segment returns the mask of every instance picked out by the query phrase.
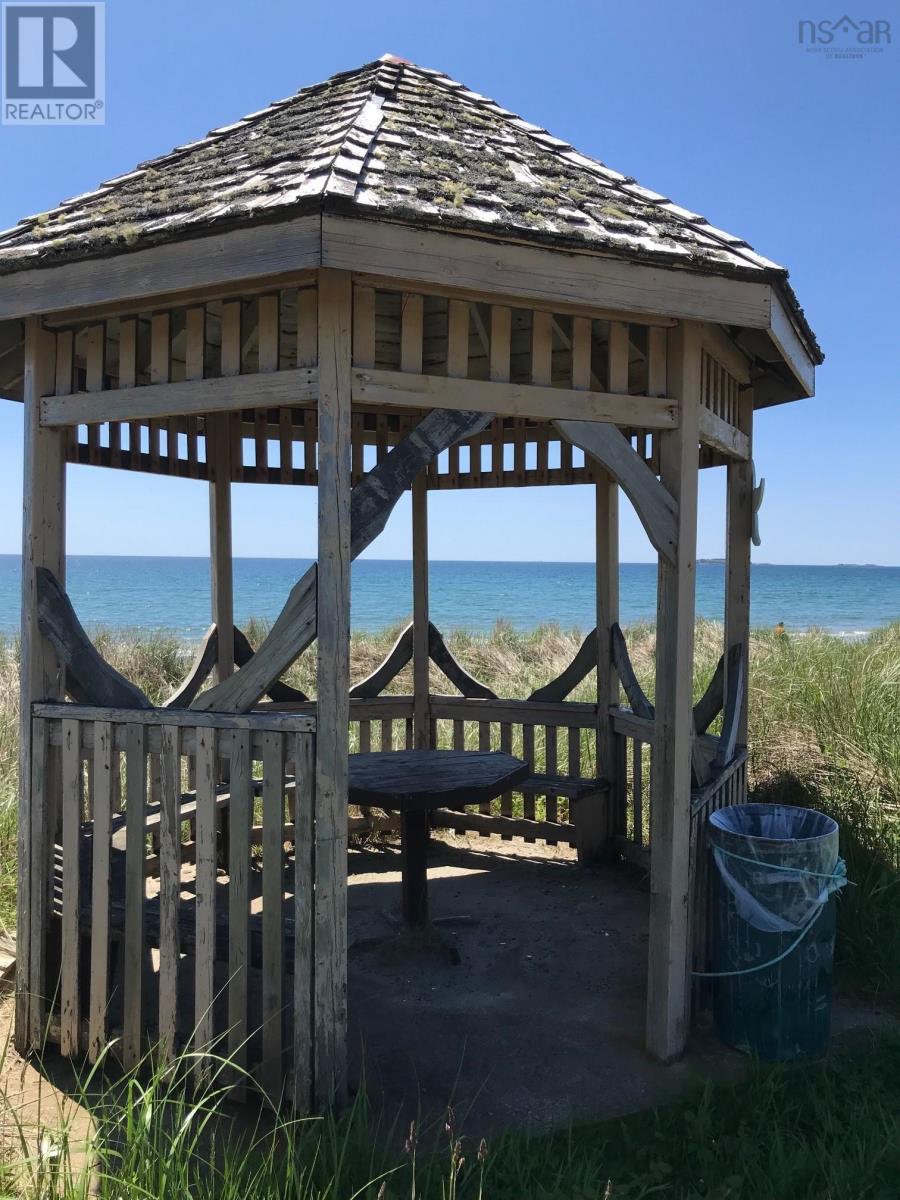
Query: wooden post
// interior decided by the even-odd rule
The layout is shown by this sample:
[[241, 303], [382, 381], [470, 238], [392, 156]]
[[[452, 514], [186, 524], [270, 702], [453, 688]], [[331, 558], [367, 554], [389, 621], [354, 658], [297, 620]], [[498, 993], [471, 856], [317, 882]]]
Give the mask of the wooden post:
[[[617, 696], [616, 679], [611, 660], [610, 629], [618, 620], [618, 488], [613, 476], [598, 466], [596, 470], [596, 525], [595, 538], [597, 637], [597, 686], [598, 708], [596, 737], [597, 775], [606, 777], [611, 783], [610, 791], [579, 802], [575, 810], [575, 818], [579, 861], [584, 864], [595, 863], [602, 856], [612, 832], [623, 832], [612, 828], [618, 801], [616, 744], [608, 708]], [[592, 387], [591, 361], [592, 322], [585, 318], [572, 318], [572, 362], [571, 381], [573, 389], [588, 390]], [[610, 391], [627, 392], [628, 343], [626, 326], [610, 326]]]
[[618, 754], [609, 706], [616, 703], [618, 696], [618, 680], [611, 658], [611, 628], [619, 619], [618, 485], [608, 472], [598, 468], [596, 474], [596, 565], [597, 663], [597, 694], [598, 702], [596, 775], [610, 781], [609, 791], [579, 802], [575, 812], [579, 860], [583, 863], [596, 862], [604, 852], [612, 835], [625, 832], [620, 826], [620, 791], [624, 781], [618, 779]]
[[[65, 699], [64, 667], [48, 642], [39, 633], [37, 619], [36, 567], [48, 567], [63, 584], [65, 577], [65, 521], [66, 429], [42, 429], [39, 420], [39, 397], [53, 392], [56, 350], [55, 337], [43, 330], [38, 317], [29, 317], [25, 329], [23, 562], [20, 697], [21, 703], [19, 793], [17, 951], [15, 1045], [22, 1053], [39, 1043], [43, 1035], [43, 1004], [40, 998], [46, 995], [45, 964], [49, 885], [50, 848], [55, 838], [53, 807], [32, 803], [32, 738], [31, 709], [34, 702]], [[51, 776], [50, 789], [56, 784]]]
[[[735, 644], [742, 643], [744, 648], [743, 692], [737, 738], [738, 744], [746, 744], [748, 723], [748, 681], [750, 618], [750, 585], [753, 475], [752, 460], [740, 462], [730, 462], [727, 469], [726, 584], [725, 609], [725, 653], [726, 675], [724, 695], [728, 695], [728, 652]], [[739, 397], [739, 426], [750, 438], [752, 447], [753, 394], [748, 388]]]
[[652, 1056], [667, 1063], [682, 1054], [686, 1040], [689, 1008], [688, 969], [688, 903], [690, 872], [690, 809], [693, 724], [692, 696], [699, 435], [700, 346], [698, 325], [684, 321], [669, 333], [669, 393], [679, 401], [680, 427], [660, 434], [660, 480], [678, 504], [676, 564], [660, 557], [658, 579], [656, 682], [656, 732], [651, 773], [652, 841], [646, 1047]]
[[[240, 421], [240, 414], [223, 414], [208, 417], [207, 451], [211, 477], [209, 488], [210, 514], [211, 598], [211, 618], [218, 630], [215, 681], [220, 684], [234, 673], [234, 656], [233, 563], [231, 486], [232, 442], [230, 424], [232, 419]], [[231, 823], [230, 810], [224, 807], [218, 814], [219, 842], [217, 856], [218, 865], [227, 870], [230, 859], [230, 839]], [[216, 759], [217, 782], [227, 783], [229, 778], [229, 764]]]
[[319, 272], [318, 330], [319, 388], [317, 660], [317, 708], [315, 882], [314, 1088], [317, 1106], [342, 1102], [346, 1088], [347, 945], [346, 927], [350, 597], [351, 346], [351, 274], [325, 268]]
[[414, 744], [417, 749], [428, 749], [430, 740], [429, 661], [429, 607], [428, 518], [426, 476], [424, 472], [417, 477], [412, 486], [413, 649], [414, 681]]
[[234, 637], [231, 466], [230, 413], [207, 417], [208, 426], [213, 426], [207, 441], [209, 460], [212, 476], [209, 489], [210, 507], [211, 594], [211, 617], [218, 629], [218, 653], [216, 667], [216, 682], [221, 682], [232, 674], [234, 669]]
[[[231, 675], [234, 669], [232, 527], [231, 497], [232, 457], [231, 425], [232, 413], [221, 413], [206, 417], [206, 452], [209, 469], [211, 588], [211, 619], [218, 627], [218, 655], [216, 665], [216, 679], [220, 682]], [[185, 376], [187, 380], [203, 380], [205, 372], [206, 316], [204, 307], [200, 305], [188, 308], [186, 320]], [[221, 368], [223, 376], [236, 376], [241, 372], [241, 302], [230, 301], [223, 310], [221, 356]]]
[[[417, 749], [428, 748], [430, 740], [429, 661], [428, 497], [426, 472], [422, 472], [412, 483], [412, 541], [413, 609], [414, 727], [414, 744]], [[421, 374], [423, 362], [423, 297], [410, 293], [404, 295], [401, 328], [401, 371]]]

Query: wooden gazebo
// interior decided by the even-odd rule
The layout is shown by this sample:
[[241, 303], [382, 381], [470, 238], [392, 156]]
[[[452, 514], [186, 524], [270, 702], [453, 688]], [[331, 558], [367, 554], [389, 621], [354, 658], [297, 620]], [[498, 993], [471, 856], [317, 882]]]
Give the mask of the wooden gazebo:
[[[752, 455], [753, 410], [811, 395], [820, 351], [781, 269], [745, 243], [437, 72], [388, 56], [278, 102], [0, 234], [0, 387], [26, 406], [17, 1044], [24, 1052], [50, 1038], [66, 1055], [96, 1054], [115, 1035], [126, 1066], [157, 1042], [164, 1053], [217, 1038], [274, 1093], [289, 1085], [298, 1108], [322, 1107], [345, 1089], [348, 748], [467, 746], [515, 750], [533, 770], [521, 792], [470, 810], [437, 813], [436, 824], [488, 836], [575, 843], [582, 863], [625, 858], [650, 865], [651, 891], [646, 1048], [663, 1061], [682, 1053], [691, 1014], [690, 971], [705, 961], [703, 820], [709, 809], [744, 797], [750, 544], [755, 503]], [[596, 493], [597, 602], [597, 625], [568, 670], [527, 699], [497, 698], [452, 658], [428, 614], [427, 498], [430, 490], [590, 484]], [[67, 463], [198, 479], [210, 489], [213, 626], [183, 687], [160, 709], [102, 660], [65, 595], [65, 484]], [[318, 486], [318, 562], [294, 587], [280, 616], [256, 653], [233, 623], [230, 500], [233, 482]], [[379, 673], [350, 688], [350, 563], [378, 534], [405, 489], [413, 496], [414, 620]], [[727, 470], [726, 614], [722, 664], [695, 707], [692, 680], [698, 470]], [[617, 622], [619, 488], [630, 498], [659, 557], [656, 687], [652, 706], [637, 684]], [[311, 701], [281, 681], [288, 666], [315, 643], [318, 694]], [[412, 659], [414, 695], [382, 695], [385, 685]], [[591, 672], [597, 676], [597, 703], [570, 703], [566, 696]], [[431, 659], [457, 688], [452, 696], [429, 691]], [[720, 735], [706, 733], [723, 710]]]

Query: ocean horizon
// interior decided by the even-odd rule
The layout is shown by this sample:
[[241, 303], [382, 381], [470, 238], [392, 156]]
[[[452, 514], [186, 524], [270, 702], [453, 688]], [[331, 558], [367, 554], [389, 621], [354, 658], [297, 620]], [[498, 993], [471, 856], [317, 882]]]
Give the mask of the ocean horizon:
[[[521, 631], [547, 624], [588, 632], [595, 625], [595, 572], [593, 563], [442, 561], [430, 562], [430, 619], [444, 632], [459, 629], [486, 633], [501, 619]], [[189, 642], [201, 637], [210, 623], [210, 561], [204, 557], [72, 556], [67, 559], [67, 590], [85, 627], [172, 634]], [[802, 566], [753, 563], [751, 579], [751, 624], [756, 627], [783, 623], [788, 630], [819, 628], [845, 636], [858, 636], [900, 618], [900, 567], [854, 565]], [[412, 610], [412, 569], [409, 560], [360, 559], [352, 570], [352, 624], [355, 632], [374, 632], [407, 621]], [[237, 557], [234, 561], [235, 619], [241, 627], [254, 617], [269, 622], [278, 615], [291, 588], [312, 560]], [[655, 620], [657, 566], [652, 563], [623, 563], [620, 567], [620, 620], [624, 624]], [[698, 617], [722, 621], [724, 608], [724, 562], [702, 559], [697, 566], [696, 609]], [[10, 636], [20, 629], [20, 556], [0, 555], [0, 634]]]

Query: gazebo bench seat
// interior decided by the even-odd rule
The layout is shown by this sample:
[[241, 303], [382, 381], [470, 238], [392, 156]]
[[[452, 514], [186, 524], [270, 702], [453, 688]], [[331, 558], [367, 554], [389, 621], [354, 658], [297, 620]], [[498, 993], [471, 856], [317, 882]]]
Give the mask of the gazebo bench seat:
[[567, 799], [574, 802], [609, 790], [610, 784], [605, 778], [576, 778], [564, 776], [543, 774], [533, 774], [519, 783], [515, 789], [529, 796], [544, 796]]

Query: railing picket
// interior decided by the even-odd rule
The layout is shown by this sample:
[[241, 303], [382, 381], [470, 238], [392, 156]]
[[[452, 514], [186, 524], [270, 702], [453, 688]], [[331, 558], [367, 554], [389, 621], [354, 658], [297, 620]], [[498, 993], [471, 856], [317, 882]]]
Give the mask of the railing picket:
[[60, 1049], [64, 1055], [72, 1056], [79, 1052], [80, 1007], [79, 986], [80, 928], [80, 833], [83, 797], [83, 775], [80, 740], [80, 723], [76, 720], [63, 720], [62, 725], [62, 883], [61, 960], [60, 1000], [61, 1004]]
[[114, 768], [118, 775], [118, 755], [114, 754], [112, 724], [108, 721], [96, 721], [94, 725], [93, 768], [93, 831], [91, 909], [91, 940], [88, 1057], [92, 1063], [98, 1060], [108, 1040], [107, 1021], [109, 977], [110, 849], [112, 815], [114, 808]]
[[181, 761], [180, 730], [174, 726], [165, 726], [161, 729], [160, 778], [159, 878], [160, 930], [159, 941], [159, 1042], [162, 1055], [167, 1059], [175, 1053], [177, 1034], [179, 941], [178, 930], [181, 862], [179, 808], [181, 792]]
[[[581, 731], [570, 727], [567, 734], [568, 744], [568, 776], [577, 779], [582, 777], [581, 762]], [[573, 824], [572, 804], [568, 801], [567, 812], [567, 821]]]
[[[196, 796], [196, 890], [194, 1051], [204, 1056], [209, 1050], [214, 1036], [214, 967], [216, 912], [216, 788], [218, 773], [217, 735], [213, 728], [197, 728], [196, 733], [197, 783]], [[209, 1065], [205, 1057], [200, 1059], [196, 1068], [196, 1075], [201, 1084], [209, 1079]]]
[[48, 830], [48, 801], [51, 784], [49, 778], [49, 725], [44, 719], [34, 718], [32, 724], [30, 863], [29, 882], [31, 887], [30, 904], [32, 921], [27, 960], [26, 997], [28, 1004], [29, 1039], [32, 1046], [41, 1044], [44, 1034], [46, 995], [46, 951], [44, 937], [47, 921], [47, 906], [50, 890], [48, 871], [50, 866]]
[[[545, 728], [545, 770], [547, 775], [557, 775], [557, 762], [558, 726], [548, 725]], [[545, 806], [546, 820], [554, 822], [558, 821], [558, 804], [555, 796], [545, 796]]]
[[[491, 747], [491, 726], [489, 722], [481, 721], [478, 726], [478, 747], [480, 751], [490, 751]], [[478, 811], [483, 814], [491, 815], [491, 801], [482, 801], [478, 807]], [[482, 832], [481, 836], [490, 836], [486, 832]]]
[[294, 1108], [298, 1116], [308, 1112], [312, 1106], [313, 1074], [312, 992], [313, 981], [313, 816], [315, 809], [315, 741], [308, 733], [294, 736], [295, 810], [295, 899], [294, 996]]
[[253, 818], [252, 785], [251, 735], [249, 730], [234, 730], [230, 763], [229, 913], [228, 982], [228, 1046], [229, 1058], [237, 1068], [233, 1097], [237, 1100], [243, 1099], [245, 1088], [242, 1072], [246, 1069], [248, 1026], [248, 939], [250, 908], [249, 892], [250, 832]]
[[633, 840], [639, 845], [643, 845], [643, 743], [635, 738], [633, 742], [632, 794], [633, 798]]
[[263, 782], [262, 939], [263, 949], [262, 972], [262, 1059], [258, 1079], [263, 1091], [274, 1100], [278, 1098], [282, 1082], [283, 965], [284, 823], [284, 753], [283, 734], [266, 731], [263, 735]]
[[[533, 773], [536, 769], [534, 761], [535, 753], [535, 733], [534, 726], [530, 724], [523, 724], [522, 731], [522, 756], [530, 765]], [[534, 794], [523, 795], [523, 816], [529, 820], [535, 820], [535, 798]], [[525, 842], [533, 842], [537, 839], [528, 837]]]
[[125, 935], [122, 949], [124, 972], [124, 1010], [122, 1056], [126, 1070], [135, 1066], [141, 1055], [143, 1037], [144, 935], [145, 878], [144, 873], [145, 848], [144, 844], [147, 776], [145, 745], [145, 725], [130, 722], [126, 727], [126, 829], [125, 894]]
[[[510, 723], [506, 722], [500, 724], [500, 749], [503, 753], [512, 754], [512, 727]], [[507, 817], [513, 817], [513, 801], [512, 792], [506, 792], [500, 796], [501, 815]], [[505, 840], [511, 840], [511, 835], [503, 834]]]

